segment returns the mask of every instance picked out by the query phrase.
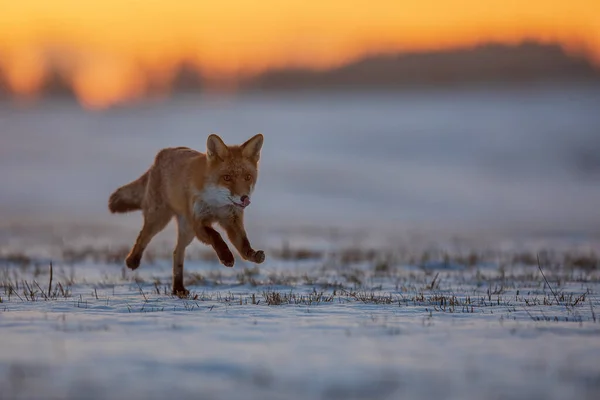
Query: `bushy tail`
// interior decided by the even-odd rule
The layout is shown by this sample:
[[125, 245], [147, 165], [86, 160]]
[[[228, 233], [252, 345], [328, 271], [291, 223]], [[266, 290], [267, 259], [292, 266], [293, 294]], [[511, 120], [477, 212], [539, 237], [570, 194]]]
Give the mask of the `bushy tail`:
[[141, 177], [134, 181], [117, 189], [109, 198], [108, 207], [111, 213], [124, 213], [141, 209], [143, 199], [144, 199], [149, 172], [145, 172]]

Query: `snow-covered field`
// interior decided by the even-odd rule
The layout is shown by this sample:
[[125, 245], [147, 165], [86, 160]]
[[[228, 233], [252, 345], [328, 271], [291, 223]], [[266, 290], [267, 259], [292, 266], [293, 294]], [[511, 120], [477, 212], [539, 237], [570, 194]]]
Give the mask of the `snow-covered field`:
[[[0, 103], [0, 400], [7, 399], [394, 399], [599, 399], [600, 393], [600, 196], [599, 85], [549, 85], [497, 88], [480, 87], [424, 91], [279, 96], [185, 97], [170, 102], [89, 113], [72, 104], [51, 101], [28, 109]], [[201, 151], [210, 132], [219, 133], [227, 143], [238, 143], [261, 131], [265, 136], [259, 181], [245, 220], [252, 245], [267, 252], [267, 261], [259, 266], [237, 261], [233, 269], [222, 267], [197, 241], [189, 247], [185, 270], [190, 299], [173, 298], [170, 294], [170, 259], [175, 233], [172, 224], [151, 242], [139, 271], [123, 270], [123, 260], [140, 227], [141, 214], [110, 215], [106, 207], [110, 192], [146, 171], [159, 148], [188, 145]], [[548, 284], [537, 266], [537, 253]]]
[[418, 256], [366, 251], [313, 252], [271, 252], [269, 260], [258, 268], [240, 261], [232, 270], [219, 265], [203, 253], [191, 254], [186, 266], [186, 283], [191, 292], [189, 299], [174, 298], [170, 294], [170, 262], [164, 257], [149, 258], [135, 274], [124, 270], [117, 250], [71, 252], [52, 266], [53, 280], [49, 296], [49, 260], [20, 258], [6, 253], [1, 266], [0, 315], [0, 383], [2, 399], [151, 399], [178, 398], [221, 399], [392, 399], [433, 398], [458, 399], [596, 399], [600, 390], [600, 271], [597, 260], [584, 257], [565, 260], [564, 255], [542, 254], [541, 258], [548, 288], [533, 256], [502, 253], [448, 255], [425, 253]]

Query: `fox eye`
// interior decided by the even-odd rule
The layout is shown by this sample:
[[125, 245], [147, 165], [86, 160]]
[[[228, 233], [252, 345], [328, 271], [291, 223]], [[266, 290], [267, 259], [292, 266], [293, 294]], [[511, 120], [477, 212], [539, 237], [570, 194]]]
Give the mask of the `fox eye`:
[[253, 177], [249, 174], [248, 173], [245, 177], [246, 182], [247, 181], [250, 181], [252, 178]]
[[231, 175], [224, 175], [223, 178], [225, 181], [231, 181], [232, 178]]

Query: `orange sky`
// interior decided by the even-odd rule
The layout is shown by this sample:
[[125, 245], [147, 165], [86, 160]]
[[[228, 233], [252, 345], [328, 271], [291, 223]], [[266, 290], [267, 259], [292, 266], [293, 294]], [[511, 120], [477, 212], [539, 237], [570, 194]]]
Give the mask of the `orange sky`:
[[269, 67], [288, 65], [327, 67], [343, 63], [369, 52], [442, 48], [466, 45], [490, 40], [511, 43], [527, 38], [560, 42], [570, 47], [584, 45], [596, 60], [600, 61], [600, 1], [584, 0], [555, 1], [551, 0], [410, 0], [228, 0], [218, 1], [184, 0], [0, 0], [0, 63], [14, 91], [23, 94], [34, 93], [44, 78], [45, 64], [49, 60], [67, 75], [83, 104], [90, 107], [99, 107], [142, 96], [150, 80], [168, 85], [175, 64], [182, 59], [193, 59], [202, 69], [204, 74], [214, 77], [256, 72]]

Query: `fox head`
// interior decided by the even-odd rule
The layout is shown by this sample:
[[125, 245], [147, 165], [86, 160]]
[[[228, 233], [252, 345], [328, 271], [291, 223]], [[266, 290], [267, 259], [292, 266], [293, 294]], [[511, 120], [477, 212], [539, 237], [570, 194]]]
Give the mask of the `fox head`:
[[263, 134], [257, 134], [242, 144], [227, 146], [217, 134], [211, 134], [207, 140], [207, 168], [206, 176], [208, 189], [205, 195], [205, 201], [217, 206], [233, 205], [242, 209], [248, 206], [258, 175], [258, 164], [263, 141]]

